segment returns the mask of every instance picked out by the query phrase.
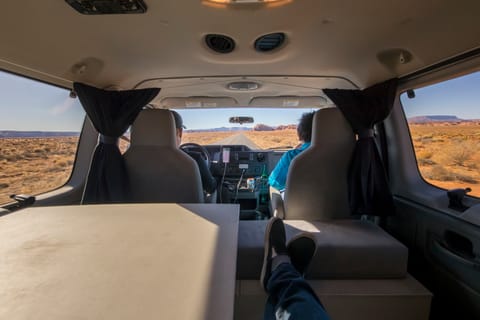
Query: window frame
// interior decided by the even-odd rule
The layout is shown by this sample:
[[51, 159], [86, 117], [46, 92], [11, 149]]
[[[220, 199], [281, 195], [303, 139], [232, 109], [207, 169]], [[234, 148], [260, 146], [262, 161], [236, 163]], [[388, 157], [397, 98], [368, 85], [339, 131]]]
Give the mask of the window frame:
[[[408, 90], [413, 90], [413, 91], [435, 85], [443, 83], [473, 74], [480, 71], [473, 70], [473, 71], [450, 76], [437, 81], [425, 83], [414, 87], [409, 89], [403, 89], [397, 93], [398, 102], [401, 107], [402, 112], [407, 126], [412, 149], [415, 160], [416, 167], [418, 174], [422, 181], [430, 186], [443, 191], [446, 192], [450, 190], [464, 187], [460, 186], [448, 189], [435, 184], [428, 181], [420, 169], [417, 153], [414, 145], [414, 141], [411, 128], [408, 119], [407, 115], [405, 111], [405, 107], [402, 103], [401, 99], [402, 95], [406, 95]], [[474, 198], [480, 200], [480, 195], [467, 194], [467, 198]]]
[[[88, 169], [85, 172], [84, 166], [79, 166], [78, 163], [80, 161], [81, 149], [90, 148], [87, 146], [92, 144], [85, 141], [85, 136], [90, 136], [88, 128], [90, 120], [89, 122], [86, 112], [80, 122], [79, 133], [72, 165], [68, 177], [64, 183], [51, 189], [27, 194], [35, 197], [35, 205], [48, 204], [66, 204], [64, 198], [71, 198], [71, 195], [77, 195], [81, 189], [83, 193], [83, 186], [85, 182]], [[0, 68], [0, 72], [17, 77], [18, 77], [44, 85], [57, 88], [63, 90], [67, 93], [72, 91], [72, 88], [65, 87], [26, 75]], [[17, 202], [12, 199], [12, 201], [0, 204], [0, 207], [8, 210], [16, 207]], [[90, 123], [91, 128], [96, 131]], [[84, 178], [80, 178], [82, 174]]]
[[[397, 93], [391, 115], [385, 121], [385, 125], [389, 155], [388, 164], [390, 179], [391, 189], [394, 196], [399, 199], [407, 199], [423, 206], [439, 210], [450, 215], [458, 217], [460, 212], [448, 208], [448, 203], [447, 190], [438, 187], [427, 182], [420, 173], [411, 135], [406, 116], [403, 109], [400, 99], [400, 95], [410, 89], [414, 90], [423, 87], [452, 79], [475, 72], [480, 71], [480, 55], [476, 57], [463, 62], [459, 62], [447, 67], [445, 66], [437, 70], [429, 70], [423, 74], [416, 73], [411, 77], [407, 76], [400, 79]], [[470, 207], [476, 206], [480, 204], [480, 198], [468, 195], [464, 199], [465, 204]]]

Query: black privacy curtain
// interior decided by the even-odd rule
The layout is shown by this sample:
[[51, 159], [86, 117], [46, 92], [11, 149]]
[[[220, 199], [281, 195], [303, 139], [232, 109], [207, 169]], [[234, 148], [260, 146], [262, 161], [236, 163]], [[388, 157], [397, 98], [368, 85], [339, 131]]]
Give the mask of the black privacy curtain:
[[125, 202], [128, 195], [128, 180], [124, 160], [118, 147], [118, 139], [128, 128], [133, 122], [143, 107], [149, 103], [159, 92], [158, 88], [118, 91], [107, 91], [79, 83], [74, 83], [74, 90], [87, 114], [96, 129], [100, 134], [99, 141], [93, 155], [82, 200], [82, 204]]
[[392, 215], [394, 211], [393, 201], [386, 175], [385, 169], [378, 149], [374, 139], [374, 125], [382, 121], [390, 114], [395, 98], [397, 86], [397, 79], [393, 79], [362, 90], [325, 89], [324, 92], [342, 112], [345, 117], [358, 137], [348, 172], [349, 203], [352, 215], [364, 215], [385, 216]]

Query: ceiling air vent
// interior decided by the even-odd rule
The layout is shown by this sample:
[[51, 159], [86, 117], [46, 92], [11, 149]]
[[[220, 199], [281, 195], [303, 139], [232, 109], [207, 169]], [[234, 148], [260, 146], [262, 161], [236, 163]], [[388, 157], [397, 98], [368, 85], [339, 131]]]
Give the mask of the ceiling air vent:
[[133, 14], [146, 13], [147, 7], [143, 0], [65, 0], [68, 4], [81, 14], [89, 15], [112, 14]]
[[280, 47], [284, 42], [286, 37], [284, 33], [274, 33], [270, 34], [264, 35], [258, 38], [255, 42], [255, 47], [256, 51], [261, 52], [268, 52], [276, 49]]
[[218, 53], [220, 53], [224, 54], [229, 53], [233, 51], [235, 47], [235, 43], [233, 39], [229, 37], [224, 35], [214, 34], [210, 34], [205, 37], [205, 41], [208, 47], [214, 51]]

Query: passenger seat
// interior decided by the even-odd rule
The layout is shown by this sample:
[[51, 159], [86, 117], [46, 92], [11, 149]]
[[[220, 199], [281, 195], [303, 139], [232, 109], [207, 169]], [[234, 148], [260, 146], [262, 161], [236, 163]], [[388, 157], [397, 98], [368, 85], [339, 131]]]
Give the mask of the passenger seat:
[[155, 109], [146, 109], [141, 111], [131, 128], [131, 145], [124, 155], [131, 189], [130, 193], [131, 197], [130, 201], [135, 202], [200, 203], [204, 202], [200, 173], [196, 162], [177, 147], [174, 119], [169, 110]]
[[276, 195], [272, 194], [272, 208], [276, 214], [282, 218], [292, 220], [314, 220], [323, 221], [333, 219], [342, 219], [351, 217], [348, 200], [348, 189], [347, 178], [348, 168], [355, 144], [355, 136], [349, 124], [338, 108], [325, 108], [317, 111], [313, 117], [311, 146], [296, 157], [290, 165], [286, 183], [286, 188], [283, 201]]

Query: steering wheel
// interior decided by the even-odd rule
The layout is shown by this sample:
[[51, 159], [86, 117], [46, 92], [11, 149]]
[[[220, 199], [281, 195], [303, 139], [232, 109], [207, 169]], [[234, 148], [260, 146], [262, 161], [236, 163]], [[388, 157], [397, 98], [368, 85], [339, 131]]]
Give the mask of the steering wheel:
[[211, 161], [209, 152], [206, 148], [196, 143], [187, 143], [180, 145], [180, 149], [188, 153], [189, 152], [199, 152], [202, 158], [205, 162], [208, 168], [210, 168]]

